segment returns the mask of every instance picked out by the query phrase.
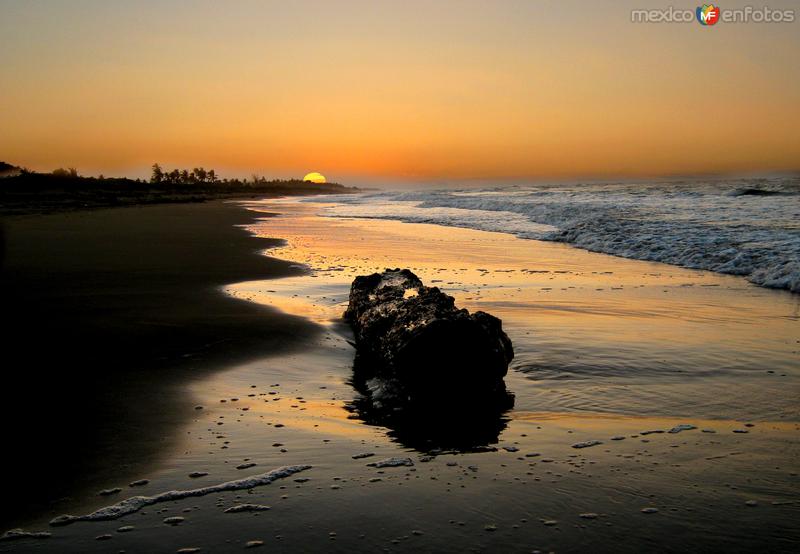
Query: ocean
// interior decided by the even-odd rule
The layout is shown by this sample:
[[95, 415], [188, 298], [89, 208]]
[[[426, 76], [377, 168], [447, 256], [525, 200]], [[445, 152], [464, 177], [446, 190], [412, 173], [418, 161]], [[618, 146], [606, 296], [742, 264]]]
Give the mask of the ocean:
[[522, 238], [562, 242], [595, 252], [741, 276], [758, 285], [800, 293], [800, 177], [721, 180], [680, 180], [644, 182], [522, 185], [501, 187], [380, 192], [336, 197], [336, 204], [326, 208], [323, 214], [332, 217], [389, 219], [510, 233]]

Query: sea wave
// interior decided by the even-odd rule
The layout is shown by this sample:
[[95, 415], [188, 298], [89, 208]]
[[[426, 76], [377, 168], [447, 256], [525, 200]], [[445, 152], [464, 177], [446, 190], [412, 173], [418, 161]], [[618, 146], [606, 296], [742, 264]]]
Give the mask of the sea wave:
[[564, 242], [590, 251], [742, 276], [761, 286], [800, 292], [800, 177], [766, 179], [743, 179], [724, 181], [686, 181], [519, 186], [475, 189], [366, 193], [339, 197], [324, 211], [327, 216], [377, 218], [463, 227], [489, 231], [506, 232], [523, 238]]

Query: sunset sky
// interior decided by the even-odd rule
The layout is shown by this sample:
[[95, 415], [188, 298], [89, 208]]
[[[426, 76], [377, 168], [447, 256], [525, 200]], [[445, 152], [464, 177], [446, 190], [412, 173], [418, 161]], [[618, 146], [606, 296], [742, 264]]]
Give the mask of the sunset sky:
[[[0, 0], [0, 160], [42, 171], [72, 165], [84, 174], [145, 176], [155, 160], [167, 167], [211, 166], [224, 175], [300, 176], [317, 170], [333, 181], [386, 180], [601, 178], [720, 172], [800, 170], [800, 23], [765, 24], [631, 23], [631, 9], [674, 6], [694, 10], [698, 3], [669, 2], [405, 1], [167, 1], [153, 2]], [[769, 8], [794, 8], [800, 20], [799, 3], [770, 1]], [[723, 10], [747, 4], [725, 2]]]

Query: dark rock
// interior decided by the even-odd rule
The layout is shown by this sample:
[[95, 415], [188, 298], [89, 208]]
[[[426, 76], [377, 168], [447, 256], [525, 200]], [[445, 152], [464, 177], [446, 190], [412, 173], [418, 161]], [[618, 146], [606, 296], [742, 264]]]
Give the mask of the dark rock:
[[498, 318], [481, 311], [471, 314], [465, 309], [457, 309], [453, 298], [434, 287], [426, 287], [418, 277], [409, 270], [396, 269], [356, 278], [352, 284], [348, 308], [343, 317], [354, 329], [357, 349], [356, 367], [365, 379], [380, 378], [416, 398], [445, 391], [450, 394], [457, 390], [480, 391], [482, 395], [505, 389], [503, 378], [513, 357], [512, 345]]
[[[354, 330], [356, 351], [353, 384], [368, 402], [354, 402], [354, 408], [364, 420], [409, 431], [409, 420], [385, 422], [386, 417], [396, 421], [400, 412], [412, 409], [417, 416], [425, 414], [429, 431], [437, 426], [432, 421], [442, 422], [441, 415], [447, 411], [457, 425], [472, 431], [489, 429], [489, 439], [496, 442], [496, 434], [505, 426], [498, 421], [499, 413], [513, 406], [513, 396], [507, 393], [503, 379], [513, 356], [512, 345], [498, 318], [481, 311], [472, 314], [456, 307], [454, 299], [437, 288], [425, 286], [415, 274], [406, 269], [395, 269], [356, 278], [352, 284], [348, 308], [343, 316]], [[453, 429], [445, 423], [442, 433], [452, 435]], [[474, 418], [483, 419], [489, 426], [475, 424]], [[475, 417], [464, 418], [465, 413]]]

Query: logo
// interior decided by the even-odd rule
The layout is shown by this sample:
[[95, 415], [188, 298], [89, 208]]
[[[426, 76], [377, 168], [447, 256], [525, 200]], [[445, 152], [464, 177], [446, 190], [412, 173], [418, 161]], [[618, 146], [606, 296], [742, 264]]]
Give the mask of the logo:
[[720, 8], [711, 4], [705, 4], [701, 7], [696, 7], [696, 16], [699, 23], [704, 26], [710, 26], [716, 24], [720, 17]]

